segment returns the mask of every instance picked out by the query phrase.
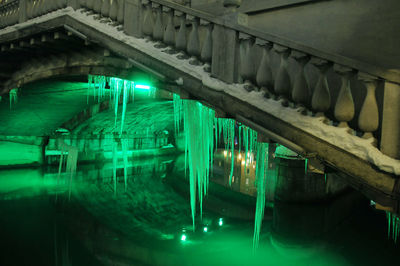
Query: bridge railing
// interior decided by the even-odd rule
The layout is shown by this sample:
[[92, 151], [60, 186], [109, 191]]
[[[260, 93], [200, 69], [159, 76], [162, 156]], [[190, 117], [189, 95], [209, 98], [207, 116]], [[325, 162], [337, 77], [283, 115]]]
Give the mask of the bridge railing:
[[[303, 107], [303, 115], [325, 116], [328, 125], [347, 128], [349, 133], [374, 140], [374, 144], [384, 153], [392, 157], [399, 158], [400, 144], [400, 128], [397, 124], [400, 119], [400, 95], [399, 91], [400, 77], [399, 72], [383, 69], [340, 56], [327, 53], [281, 38], [261, 32], [246, 26], [246, 16], [242, 17], [234, 12], [218, 17], [166, 0], [11, 0], [2, 0], [0, 4], [0, 28], [30, 19], [70, 5], [75, 9], [84, 8], [123, 25], [124, 32], [131, 36], [148, 38], [156, 42], [159, 47], [165, 47], [165, 51], [172, 54], [179, 53], [178, 58], [190, 58], [190, 63], [204, 65], [204, 69], [214, 77], [230, 83], [243, 83], [246, 90], [264, 90], [266, 96], [280, 101], [288, 108]], [[224, 1], [233, 3], [229, 9], [238, 1]]]

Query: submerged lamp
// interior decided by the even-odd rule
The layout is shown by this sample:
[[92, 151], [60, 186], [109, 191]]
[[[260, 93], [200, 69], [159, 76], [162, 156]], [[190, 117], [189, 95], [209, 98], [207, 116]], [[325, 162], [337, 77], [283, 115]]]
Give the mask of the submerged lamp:
[[218, 221], [219, 226], [222, 226], [223, 224], [223, 219], [221, 218], [219, 218], [219, 223]]
[[184, 234], [182, 234], [181, 237], [181, 241], [186, 241], [187, 236]]

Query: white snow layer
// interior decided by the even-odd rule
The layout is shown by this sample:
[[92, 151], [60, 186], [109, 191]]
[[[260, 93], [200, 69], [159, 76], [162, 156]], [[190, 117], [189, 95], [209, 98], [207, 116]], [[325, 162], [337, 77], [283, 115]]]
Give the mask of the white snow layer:
[[184, 60], [178, 59], [176, 56], [165, 53], [160, 49], [154, 47], [153, 42], [129, 36], [119, 30], [115, 27], [94, 19], [94, 15], [87, 15], [79, 10], [74, 10], [69, 7], [64, 9], [55, 11], [29, 21], [0, 30], [0, 35], [24, 28], [30, 25], [46, 21], [62, 15], [68, 15], [77, 20], [82, 22], [96, 30], [98, 30], [119, 41], [123, 42], [140, 51], [192, 76], [197, 79], [202, 80], [203, 85], [208, 87], [217, 91], [222, 91], [242, 101], [245, 101], [263, 111], [291, 124], [296, 127], [329, 143], [377, 166], [380, 170], [398, 175], [400, 174], [400, 161], [385, 155], [371, 144], [372, 139], [363, 139], [348, 133], [346, 128], [341, 128], [328, 125], [322, 122], [325, 118], [317, 117], [305, 116], [299, 113], [299, 109], [295, 109], [282, 106], [280, 102], [263, 97], [263, 92], [248, 92], [244, 89], [242, 84], [229, 84], [211, 77], [208, 73], [204, 71], [202, 66], [195, 66], [190, 64], [188, 59]]

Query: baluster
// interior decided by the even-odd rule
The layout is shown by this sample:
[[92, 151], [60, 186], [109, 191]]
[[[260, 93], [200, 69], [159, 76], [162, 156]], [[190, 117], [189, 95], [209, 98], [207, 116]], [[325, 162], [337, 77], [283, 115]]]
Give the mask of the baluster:
[[300, 69], [299, 70], [296, 74], [294, 81], [292, 95], [292, 99], [295, 103], [301, 104], [305, 106], [308, 106], [310, 102], [311, 94], [310, 86], [309, 86], [305, 73], [305, 66], [310, 59], [310, 58], [307, 54], [297, 51], [292, 51], [291, 56], [292, 57], [296, 60], [299, 65]]
[[191, 32], [190, 33], [188, 37], [187, 47], [187, 51], [191, 58], [189, 62], [190, 64], [195, 65], [199, 65], [200, 63], [197, 58], [201, 57], [200, 56], [200, 45], [198, 29], [198, 25], [199, 23], [198, 18], [195, 17], [190, 15], [187, 15], [187, 20], [191, 22], [192, 26]]
[[30, 19], [32, 16], [32, 1], [28, 0], [27, 0], [26, 9], [27, 10], [26, 13], [27, 19]]
[[42, 10], [43, 14], [45, 14], [51, 11], [52, 11], [53, 5], [53, 4], [57, 2], [55, 1], [44, 1], [43, 5], [42, 6]]
[[100, 14], [102, 6], [102, 0], [94, 0], [93, 9], [95, 13]]
[[53, 11], [54, 10], [63, 8], [63, 1], [59, 0], [55, 0], [57, 1], [47, 1], [49, 4], [49, 10]]
[[335, 106], [334, 110], [334, 114], [335, 118], [339, 121], [339, 127], [343, 127], [348, 128], [348, 122], [352, 120], [354, 116], [355, 111], [354, 104], [350, 84], [350, 78], [353, 72], [353, 69], [336, 64], [334, 66], [334, 71], [340, 75], [341, 79], [341, 86], [340, 90]]
[[35, 1], [34, 2], [32, 16], [34, 18], [38, 16], [39, 12], [39, 0], [37, 0]]
[[251, 49], [253, 45], [253, 40], [250, 35], [244, 33], [240, 33], [239, 35], [240, 43], [240, 75], [244, 82], [244, 88], [249, 91], [253, 90], [254, 88], [251, 81], [252, 81], [254, 73], [254, 66], [251, 55]]
[[84, 1], [86, 0], [81, 0], [81, 4], [82, 6], [86, 6], [89, 10], [93, 10], [94, 6], [94, 0], [88, 0]]
[[200, 23], [200, 24], [206, 27], [206, 34], [201, 51], [201, 57], [200, 55], [201, 60], [205, 63], [205, 65], [203, 69], [207, 72], [211, 72], [212, 51], [212, 34], [213, 24], [208, 21], [202, 20], [201, 18]]
[[327, 79], [327, 72], [331, 64], [327, 61], [319, 58], [313, 57], [310, 62], [319, 70], [319, 75], [317, 83], [312, 96], [312, 100], [311, 104], [314, 111], [316, 111], [318, 116], [320, 116], [326, 111], [330, 108], [331, 102], [331, 98], [328, 84]]
[[153, 33], [154, 21], [152, 9], [151, 4], [148, 0], [143, 0], [142, 2], [143, 4], [146, 8], [144, 16], [142, 28], [143, 34], [147, 36], [150, 39]]
[[153, 39], [158, 42], [156, 46], [157, 48], [161, 48], [163, 46], [161, 42], [162, 42], [164, 33], [164, 30], [162, 20], [162, 15], [161, 8], [160, 4], [156, 3], [153, 3], [152, 6], [156, 14], [156, 20], [153, 29]]
[[167, 20], [166, 27], [164, 33], [163, 40], [165, 44], [169, 46], [169, 49], [168, 49], [164, 51], [170, 54], [175, 53], [174, 49], [173, 48], [175, 44], [175, 28], [173, 22], [173, 12], [171, 8], [163, 6], [163, 12], [167, 13], [166, 14]]
[[178, 51], [180, 51], [180, 53], [178, 56], [179, 59], [183, 59], [187, 58], [184, 53], [185, 53], [187, 44], [186, 31], [186, 15], [183, 13], [179, 11], [175, 11], [175, 16], [179, 17], [180, 23], [180, 27], [178, 32], [176, 38], [175, 46]]
[[117, 18], [117, 22], [121, 24], [125, 23], [124, 22], [124, 0], [118, 0], [118, 5]]
[[110, 9], [109, 15], [111, 19], [111, 20], [116, 21], [117, 19], [117, 15], [118, 9], [117, 2], [116, 0], [112, 0], [111, 6]]
[[265, 92], [265, 95], [268, 99], [270, 96], [270, 94], [273, 89], [273, 78], [271, 69], [270, 64], [270, 51], [272, 47], [272, 43], [267, 41], [262, 40], [257, 38], [255, 44], [261, 47], [262, 49], [262, 58], [259, 66], [257, 70], [256, 79], [257, 84], [260, 89]]
[[280, 55], [280, 64], [277, 75], [275, 80], [274, 87], [275, 93], [279, 96], [280, 96], [285, 100], [281, 103], [287, 107], [288, 103], [287, 98], [289, 98], [291, 94], [291, 82], [289, 74], [287, 68], [287, 61], [291, 51], [288, 47], [286, 47], [276, 44], [274, 44], [273, 49], [274, 49], [276, 53]]
[[101, 15], [104, 17], [109, 17], [110, 13], [110, 0], [103, 0], [102, 2], [101, 11]]
[[374, 139], [373, 144], [376, 145], [376, 141], [373, 137], [373, 133], [378, 129], [379, 123], [379, 113], [375, 93], [376, 88], [377, 84], [377, 80], [376, 77], [370, 75], [365, 73], [358, 73], [358, 79], [362, 81], [366, 88], [366, 96], [362, 105], [360, 113], [358, 120], [358, 126], [363, 133], [364, 131], [363, 138], [370, 139], [370, 138]]

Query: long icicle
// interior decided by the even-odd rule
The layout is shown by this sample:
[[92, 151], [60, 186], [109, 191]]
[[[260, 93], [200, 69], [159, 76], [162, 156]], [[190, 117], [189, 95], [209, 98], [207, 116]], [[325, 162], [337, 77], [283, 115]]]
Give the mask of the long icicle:
[[214, 111], [194, 101], [188, 101], [184, 100], [184, 120], [185, 140], [188, 158], [189, 168], [190, 195], [193, 226], [193, 231], [195, 228], [196, 204], [196, 192], [198, 192], [200, 211], [200, 215], [202, 218], [202, 210], [203, 198], [207, 193], [209, 178], [210, 164], [212, 164], [211, 157], [214, 145], [213, 119], [215, 115]]
[[257, 159], [256, 174], [257, 196], [256, 209], [254, 230], [253, 243], [253, 249], [254, 251], [258, 248], [262, 222], [264, 215], [265, 203], [266, 189], [267, 177], [266, 172], [268, 165], [268, 143], [258, 143], [257, 148]]

